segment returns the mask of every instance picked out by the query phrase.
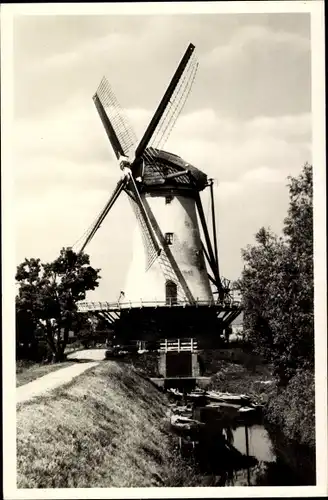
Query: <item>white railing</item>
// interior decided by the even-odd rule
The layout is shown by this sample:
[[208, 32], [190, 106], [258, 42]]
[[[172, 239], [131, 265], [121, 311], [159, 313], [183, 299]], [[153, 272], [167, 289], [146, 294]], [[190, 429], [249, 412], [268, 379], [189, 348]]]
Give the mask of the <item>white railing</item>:
[[178, 339], [170, 340], [172, 339], [167, 339], [160, 341], [160, 351], [163, 352], [192, 352], [197, 350], [198, 348], [197, 340], [192, 338], [188, 338], [190, 339]]
[[239, 300], [225, 301], [221, 303], [213, 300], [200, 300], [196, 299], [194, 304], [187, 301], [160, 301], [156, 300], [152, 301], [143, 301], [143, 300], [131, 302], [132, 301], [124, 302], [91, 301], [82, 301], [77, 303], [78, 309], [79, 312], [96, 311], [109, 311], [113, 310], [117, 311], [122, 309], [150, 307], [175, 307], [206, 306], [210, 307], [217, 306], [223, 306], [236, 308], [240, 307], [241, 301]]

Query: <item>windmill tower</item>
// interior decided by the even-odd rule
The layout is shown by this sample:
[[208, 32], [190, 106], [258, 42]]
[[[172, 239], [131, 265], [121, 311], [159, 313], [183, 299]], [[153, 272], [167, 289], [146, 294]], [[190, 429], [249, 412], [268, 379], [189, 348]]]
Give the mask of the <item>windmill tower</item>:
[[[102, 80], [93, 98], [94, 103], [121, 170], [122, 174], [105, 207], [87, 233], [81, 248], [82, 251], [92, 239], [115, 202], [123, 191], [127, 195], [138, 223], [133, 239], [133, 256], [123, 296], [117, 304], [102, 304], [84, 303], [80, 305], [80, 311], [95, 310], [112, 322], [119, 316], [117, 331], [123, 336], [133, 335], [137, 338], [152, 338], [155, 332], [160, 336], [176, 335], [183, 329], [185, 335], [204, 331], [205, 323], [209, 332], [217, 332], [222, 310], [226, 319], [233, 317], [236, 311], [224, 309], [227, 292], [220, 279], [215, 224], [213, 182], [202, 172], [176, 155], [162, 149], [189, 95], [198, 67], [194, 52], [195, 46], [190, 43], [157, 109], [138, 145], [132, 129], [106, 79]], [[199, 193], [209, 186], [211, 191], [213, 227], [212, 244]]]

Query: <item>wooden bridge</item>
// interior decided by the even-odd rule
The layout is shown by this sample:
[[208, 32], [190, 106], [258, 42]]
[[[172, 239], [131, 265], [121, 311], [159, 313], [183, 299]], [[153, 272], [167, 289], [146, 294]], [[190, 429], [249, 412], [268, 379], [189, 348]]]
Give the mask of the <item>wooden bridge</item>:
[[128, 302], [86, 301], [78, 303], [78, 312], [90, 314], [104, 318], [113, 329], [116, 337], [123, 344], [128, 343], [132, 338], [142, 340], [153, 341], [168, 338], [202, 338], [202, 343], [215, 341], [219, 342], [224, 330], [242, 311], [241, 300], [227, 300], [219, 303], [213, 300], [197, 300], [193, 305], [188, 301], [175, 300], [157, 301], [141, 301], [135, 302]]
[[220, 302], [214, 300], [202, 300], [196, 299], [194, 304], [192, 304], [187, 300], [178, 300], [169, 298], [165, 301], [154, 300], [152, 301], [143, 301], [143, 300], [131, 302], [132, 301], [123, 302], [117, 301], [113, 302], [103, 301], [82, 301], [78, 302], [78, 308], [79, 312], [96, 311], [104, 310], [111, 311], [115, 310], [116, 311], [127, 308], [158, 307], [196, 307], [200, 306], [215, 307], [240, 307], [241, 303], [241, 300], [236, 298], [230, 299]]

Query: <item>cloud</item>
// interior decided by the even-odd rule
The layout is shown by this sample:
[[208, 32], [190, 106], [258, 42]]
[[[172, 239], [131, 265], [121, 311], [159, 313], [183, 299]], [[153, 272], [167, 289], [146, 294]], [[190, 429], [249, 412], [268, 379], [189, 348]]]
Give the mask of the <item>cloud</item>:
[[[294, 29], [278, 29], [279, 22], [270, 22], [264, 15], [242, 16], [190, 16], [109, 16], [86, 20], [81, 16], [65, 16], [56, 22], [45, 18], [38, 21], [31, 17], [31, 29], [15, 30], [15, 73], [16, 113], [20, 116], [24, 115], [43, 114], [47, 109], [54, 108], [73, 95], [80, 92], [85, 100], [90, 98], [103, 74], [107, 75], [125, 107], [139, 106], [145, 109], [153, 110], [161, 97], [188, 43], [193, 40], [200, 62], [200, 66], [190, 101], [187, 105], [200, 109], [217, 107], [222, 114], [243, 117], [257, 116], [261, 113], [267, 116], [310, 110], [310, 44], [308, 34], [296, 28], [304, 23], [303, 17], [294, 18]], [[281, 18], [281, 27], [284, 21], [287, 15]]]
[[296, 34], [283, 32], [277, 32], [267, 27], [254, 25], [252, 26], [246, 26], [235, 33], [227, 43], [218, 46], [203, 56], [200, 62], [206, 66], [213, 66], [230, 64], [235, 64], [244, 59], [247, 51], [253, 51], [259, 45], [265, 45], [267, 50], [273, 49], [276, 51], [292, 48], [294, 50], [307, 53], [310, 49], [310, 40]]
[[165, 147], [176, 151], [196, 166], [221, 181], [235, 181], [244, 173], [264, 165], [273, 170], [281, 172], [287, 176], [289, 172], [294, 172], [306, 161], [311, 161], [311, 118], [309, 114], [303, 114], [291, 116], [269, 117], [262, 116], [250, 120], [224, 119], [212, 110], [207, 109], [182, 116], [177, 123], [174, 132]]
[[111, 60], [123, 63], [129, 58], [131, 45], [133, 42], [138, 50], [144, 43], [143, 39], [134, 40], [131, 35], [116, 33], [111, 33], [103, 37], [92, 39], [87, 41], [83, 41], [74, 50], [53, 54], [44, 60], [40, 59], [29, 65], [29, 72], [42, 72], [64, 70], [68, 67], [72, 68], [72, 66], [76, 68], [80, 64], [96, 56], [101, 58], [106, 52], [111, 54]]
[[228, 181], [223, 181], [218, 184], [217, 194], [217, 198], [225, 202], [229, 202], [229, 201], [237, 199], [240, 194], [242, 193], [243, 189], [242, 183], [238, 182]]
[[252, 182], [269, 184], [274, 183], [286, 182], [286, 178], [284, 174], [278, 171], [277, 169], [275, 170], [266, 166], [263, 166], [258, 168], [251, 170], [245, 173], [242, 177], [242, 181], [249, 183], [254, 183]]

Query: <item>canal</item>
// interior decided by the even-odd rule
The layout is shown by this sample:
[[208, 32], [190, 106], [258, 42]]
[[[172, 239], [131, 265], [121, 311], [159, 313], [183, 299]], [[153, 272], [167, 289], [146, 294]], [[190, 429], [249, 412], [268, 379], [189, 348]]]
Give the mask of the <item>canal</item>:
[[[179, 446], [180, 454], [186, 459], [193, 462], [201, 475], [208, 477], [209, 485], [224, 486], [294, 486], [315, 484], [314, 456], [307, 456], [308, 452], [294, 444], [289, 443], [279, 434], [266, 426], [262, 416], [259, 412], [246, 416], [236, 418], [232, 414], [228, 415], [219, 408], [207, 408], [212, 411], [206, 411], [206, 406], [199, 407], [193, 405], [191, 416], [195, 420], [195, 424], [191, 429], [184, 428], [175, 431], [179, 437]], [[202, 425], [195, 425], [199, 421]]]

